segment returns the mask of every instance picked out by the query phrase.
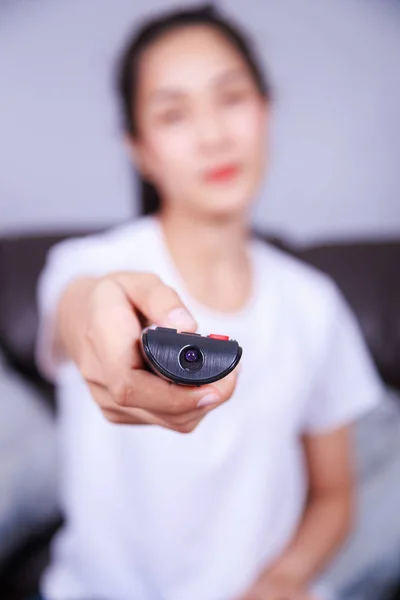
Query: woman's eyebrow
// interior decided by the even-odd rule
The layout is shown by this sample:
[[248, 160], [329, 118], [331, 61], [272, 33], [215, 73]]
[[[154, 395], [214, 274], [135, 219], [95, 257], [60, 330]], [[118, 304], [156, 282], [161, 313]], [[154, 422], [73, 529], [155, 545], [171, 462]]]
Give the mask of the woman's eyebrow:
[[[187, 96], [183, 91], [176, 88], [160, 88], [153, 91], [150, 95], [148, 102], [150, 103], [154, 103], [177, 100], [181, 100]], [[212, 85], [217, 86], [237, 80], [244, 79], [246, 76], [246, 72], [240, 68], [233, 68], [218, 74], [212, 80]]]
[[223, 72], [215, 77], [213, 81], [214, 85], [222, 85], [229, 82], [246, 78], [246, 72], [241, 68], [236, 67]]
[[185, 95], [181, 90], [170, 88], [161, 88], [155, 90], [151, 93], [148, 101], [152, 103], [156, 103], [165, 101], [176, 100], [182, 99]]

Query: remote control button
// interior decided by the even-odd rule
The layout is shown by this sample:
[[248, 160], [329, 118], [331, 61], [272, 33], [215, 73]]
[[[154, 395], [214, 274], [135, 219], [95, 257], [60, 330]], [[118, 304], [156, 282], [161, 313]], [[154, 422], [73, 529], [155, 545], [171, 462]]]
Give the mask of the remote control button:
[[161, 331], [173, 333], [177, 333], [177, 329], [170, 328], [166, 327], [163, 327], [159, 326], [161, 327], [156, 327], [156, 331]]
[[224, 340], [228, 340], [230, 339], [229, 336], [217, 334], [211, 334], [206, 337], [208, 337], [214, 339]]
[[193, 332], [191, 332], [181, 331], [180, 333], [188, 335], [200, 336], [201, 338], [201, 334]]

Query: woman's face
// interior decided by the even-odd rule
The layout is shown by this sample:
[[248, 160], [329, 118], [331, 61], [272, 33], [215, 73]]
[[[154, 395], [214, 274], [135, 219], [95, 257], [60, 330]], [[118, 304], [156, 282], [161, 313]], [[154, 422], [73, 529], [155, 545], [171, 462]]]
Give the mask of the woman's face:
[[221, 33], [208, 26], [192, 26], [167, 34], [146, 50], [140, 60], [139, 81], [135, 116], [139, 135], [131, 142], [135, 159], [144, 176], [156, 186], [164, 202], [168, 204], [170, 209], [189, 210], [212, 216], [233, 216], [247, 210], [260, 182], [265, 159], [267, 109], [265, 100], [259, 90], [245, 61]]

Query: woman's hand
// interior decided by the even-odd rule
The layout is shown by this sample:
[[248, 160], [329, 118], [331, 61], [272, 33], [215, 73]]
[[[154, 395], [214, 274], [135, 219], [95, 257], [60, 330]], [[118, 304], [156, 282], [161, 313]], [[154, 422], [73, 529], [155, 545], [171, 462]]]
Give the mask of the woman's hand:
[[304, 436], [302, 441], [308, 476], [308, 500], [301, 520], [291, 541], [274, 563], [269, 565], [260, 575], [258, 579], [240, 600], [317, 600], [333, 596], [329, 591], [318, 586], [318, 592], [312, 594], [306, 590], [309, 582], [314, 581], [343, 539], [349, 528], [352, 513], [353, 495], [352, 473], [349, 447], [351, 439], [348, 425], [336, 429]]
[[240, 600], [319, 600], [314, 596], [310, 595], [306, 590], [302, 589], [297, 585], [288, 581], [284, 581], [266, 577], [267, 578], [262, 578], [254, 584]]
[[196, 331], [197, 324], [182, 303], [175, 291], [163, 284], [154, 274], [122, 272], [109, 275], [97, 280], [84, 279], [73, 282], [64, 293], [58, 308], [58, 337], [62, 347], [76, 363], [94, 398], [106, 418], [113, 423], [124, 424], [155, 424], [184, 433], [191, 432], [211, 409], [229, 399], [234, 390], [236, 379], [234, 371], [218, 382], [198, 387], [179, 386], [168, 382], [143, 368], [143, 362], [138, 342], [144, 324], [152, 323], [188, 331]]

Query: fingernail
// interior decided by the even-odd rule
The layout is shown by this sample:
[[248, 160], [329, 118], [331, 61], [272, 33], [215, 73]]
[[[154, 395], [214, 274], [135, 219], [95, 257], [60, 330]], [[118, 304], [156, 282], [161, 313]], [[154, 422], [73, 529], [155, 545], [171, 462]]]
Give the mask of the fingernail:
[[215, 404], [218, 404], [220, 399], [219, 399], [218, 395], [212, 392], [211, 392], [202, 397], [199, 401], [197, 405], [199, 407], [203, 407]]
[[183, 308], [174, 308], [168, 315], [168, 319], [171, 325], [173, 325], [178, 328], [185, 329], [192, 329], [196, 328], [196, 323], [195, 321], [188, 311]]

